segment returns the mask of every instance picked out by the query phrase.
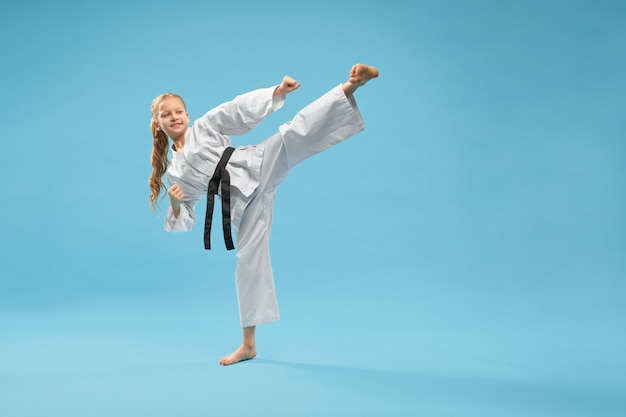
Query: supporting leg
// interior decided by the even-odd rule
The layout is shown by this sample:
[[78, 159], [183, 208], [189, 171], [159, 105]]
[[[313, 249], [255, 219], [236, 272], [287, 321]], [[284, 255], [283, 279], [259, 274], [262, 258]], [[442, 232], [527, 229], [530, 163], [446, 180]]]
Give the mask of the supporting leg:
[[348, 81], [337, 87], [300, 111], [291, 122], [281, 126], [280, 132], [265, 141], [265, 149], [258, 195], [253, 198], [246, 208], [240, 224], [236, 226], [238, 252], [237, 287], [241, 318], [243, 327], [243, 338], [241, 346], [231, 354], [222, 358], [219, 363], [225, 366], [254, 358], [256, 354], [255, 332], [257, 324], [278, 320], [278, 310], [269, 255], [269, 236], [271, 228], [274, 189], [284, 178], [292, 167], [298, 163], [350, 137], [364, 129], [364, 125], [352, 96], [357, 89], [378, 76], [378, 70], [374, 67], [356, 63], [351, 69]]

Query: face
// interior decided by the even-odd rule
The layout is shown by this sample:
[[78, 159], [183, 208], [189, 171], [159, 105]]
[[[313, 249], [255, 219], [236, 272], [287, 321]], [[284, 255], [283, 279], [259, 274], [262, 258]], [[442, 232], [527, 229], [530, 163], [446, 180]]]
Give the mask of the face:
[[177, 97], [164, 97], [158, 105], [155, 115], [157, 125], [157, 129], [163, 130], [172, 140], [176, 139], [183, 135], [186, 131], [189, 123], [189, 116], [181, 99]]

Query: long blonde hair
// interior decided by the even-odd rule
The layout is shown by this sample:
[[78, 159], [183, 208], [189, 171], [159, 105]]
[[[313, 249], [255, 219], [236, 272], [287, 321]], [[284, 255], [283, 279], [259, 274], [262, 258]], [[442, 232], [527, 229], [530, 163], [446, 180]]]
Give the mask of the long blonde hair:
[[151, 163], [153, 170], [149, 179], [149, 187], [152, 193], [148, 198], [152, 209], [155, 210], [158, 205], [158, 199], [161, 192], [166, 188], [163, 182], [163, 176], [167, 170], [168, 162], [168, 135], [162, 130], [156, 128], [158, 106], [164, 98], [173, 97], [180, 99], [186, 109], [184, 101], [179, 95], [172, 93], [165, 93], [160, 95], [153, 100], [150, 108], [152, 116], [150, 124], [153, 140], [153, 146], [151, 154]]

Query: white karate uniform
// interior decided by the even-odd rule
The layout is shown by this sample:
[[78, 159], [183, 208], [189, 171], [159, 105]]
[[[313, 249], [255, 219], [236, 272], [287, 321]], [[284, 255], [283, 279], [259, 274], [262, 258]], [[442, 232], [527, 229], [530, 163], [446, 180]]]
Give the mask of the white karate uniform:
[[[340, 84], [298, 112], [293, 120], [280, 126], [279, 131], [258, 145], [237, 147], [227, 165], [231, 183], [231, 219], [235, 235], [238, 262], [235, 274], [241, 325], [245, 327], [280, 320], [269, 251], [269, 242], [275, 193], [276, 188], [296, 164], [362, 131], [365, 126], [353, 97], [347, 98]], [[172, 159], [167, 171], [169, 185], [180, 184], [185, 196], [177, 219], [170, 206], [166, 215], [165, 230], [171, 232], [191, 230], [195, 222], [194, 208], [199, 199], [206, 194], [209, 181], [225, 148], [231, 145], [229, 135], [240, 135], [254, 128], [263, 118], [283, 106], [285, 96], [273, 97], [275, 86], [246, 93], [211, 110], [193, 123], [186, 133], [183, 153], [173, 152]], [[215, 243], [224, 238], [216, 232], [211, 238]]]

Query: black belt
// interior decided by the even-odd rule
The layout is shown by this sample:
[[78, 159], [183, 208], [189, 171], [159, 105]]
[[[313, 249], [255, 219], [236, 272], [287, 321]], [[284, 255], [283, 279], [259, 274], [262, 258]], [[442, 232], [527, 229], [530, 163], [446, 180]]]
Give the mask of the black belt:
[[210, 181], [208, 186], [207, 197], [207, 205], [205, 221], [204, 238], [205, 249], [210, 250], [210, 235], [213, 213], [214, 201], [214, 197], [217, 193], [221, 182], [222, 217], [222, 221], [224, 238], [227, 250], [234, 249], [231, 230], [230, 201], [230, 177], [226, 167], [227, 163], [235, 148], [227, 147], [224, 151], [220, 160]]

